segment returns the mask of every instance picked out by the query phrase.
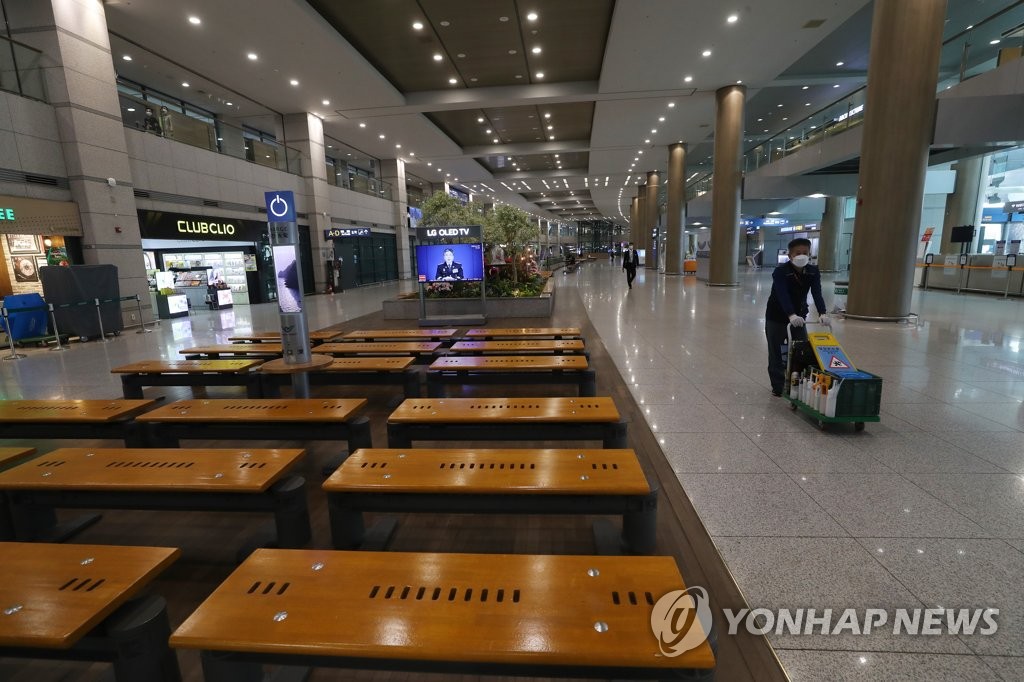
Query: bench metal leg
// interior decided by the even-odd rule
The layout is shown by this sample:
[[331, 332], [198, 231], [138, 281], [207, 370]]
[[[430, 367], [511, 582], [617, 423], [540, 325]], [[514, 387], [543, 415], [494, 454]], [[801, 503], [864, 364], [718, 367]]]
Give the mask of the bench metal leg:
[[445, 388], [441, 378], [440, 372], [436, 371], [428, 371], [426, 374], [427, 397], [432, 398], [441, 398], [445, 397]]
[[346, 550], [356, 549], [361, 546], [365, 535], [365, 526], [362, 512], [341, 505], [336, 502], [335, 496], [330, 495], [328, 505], [332, 543], [333, 549]]
[[144, 399], [142, 383], [139, 376], [135, 375], [122, 374], [121, 378], [123, 398], [128, 399]]
[[625, 551], [632, 554], [651, 554], [655, 551], [657, 527], [658, 489], [652, 486], [652, 491], [643, 501], [642, 509], [625, 513], [623, 517], [622, 544]]
[[412, 444], [408, 431], [402, 424], [387, 424], [388, 442], [388, 448], [409, 448]]
[[306, 547], [311, 539], [311, 529], [304, 478], [300, 476], [289, 476], [275, 483], [271, 490], [277, 503], [274, 513], [278, 547], [287, 549]]
[[579, 395], [582, 397], [594, 397], [597, 395], [596, 380], [596, 371], [592, 369], [586, 369], [581, 372], [583, 376], [579, 385]]
[[133, 421], [123, 425], [124, 436], [124, 440], [126, 447], [135, 448], [147, 447], [148, 443], [148, 433], [144, 425]]
[[371, 426], [369, 418], [364, 416], [360, 416], [346, 423], [349, 430], [348, 443], [349, 452], [354, 452], [361, 448], [372, 448], [372, 439]]
[[421, 375], [419, 371], [414, 368], [405, 369], [404, 398], [417, 398], [421, 397]]
[[201, 651], [201, 660], [204, 680], [212, 681], [221, 680], [236, 682], [263, 682], [263, 671], [261, 663], [236, 661], [228, 658], [228, 654], [210, 651]]
[[167, 644], [171, 631], [166, 608], [166, 602], [162, 597], [151, 595], [129, 603], [113, 616], [108, 626], [108, 633], [114, 644], [116, 655], [113, 663], [116, 682], [180, 682], [181, 675], [176, 654]]
[[247, 379], [245, 387], [246, 387], [246, 398], [263, 398], [264, 396], [261, 375], [257, 373], [253, 373]]
[[628, 441], [627, 430], [628, 422], [622, 418], [619, 422], [609, 425], [606, 436], [603, 441], [603, 447], [610, 449], [620, 449], [628, 447]]
[[274, 375], [261, 375], [260, 383], [261, 385], [261, 397], [266, 398], [280, 398], [281, 394]]
[[172, 435], [168, 429], [162, 429], [160, 423], [149, 423], [144, 425], [143, 430], [145, 438], [145, 447], [176, 448], [180, 448], [180, 440], [176, 435]]

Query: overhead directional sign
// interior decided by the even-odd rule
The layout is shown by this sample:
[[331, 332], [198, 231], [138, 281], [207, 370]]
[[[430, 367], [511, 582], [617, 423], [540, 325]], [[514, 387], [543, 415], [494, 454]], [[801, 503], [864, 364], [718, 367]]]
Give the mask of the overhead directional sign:
[[265, 200], [268, 217], [268, 222], [296, 222], [296, 215], [293, 191], [275, 191], [265, 192]]

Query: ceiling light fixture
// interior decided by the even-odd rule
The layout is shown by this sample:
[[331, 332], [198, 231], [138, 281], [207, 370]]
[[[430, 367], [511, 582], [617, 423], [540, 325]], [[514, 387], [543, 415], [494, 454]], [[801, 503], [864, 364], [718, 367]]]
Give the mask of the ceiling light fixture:
[[415, 30], [422, 30], [424, 26], [421, 22], [417, 21], [412, 24], [412, 28]]
[[739, 19], [738, 15], [734, 14], [727, 16], [727, 23], [736, 23]]
[[836, 66], [839, 67], [843, 66], [844, 64], [844, 62], [842, 61], [838, 61], [837, 63], [836, 61]]
[[532, 21], [536, 21], [538, 18], [538, 14], [535, 12], [531, 12], [527, 14], [527, 19], [532, 22]]
[[186, 88], [190, 87], [190, 84], [187, 82], [183, 82], [182, 81], [181, 86]]
[[499, 143], [499, 138], [493, 138], [493, 143], [495, 144]]
[[839, 88], [840, 86], [839, 84], [835, 84], [834, 83], [833, 88]]
[[538, 79], [543, 79], [545, 76], [546, 75], [542, 72], [537, 72], [534, 76]]
[[712, 52], [710, 49], [705, 49], [701, 54], [702, 54], [702, 56], [706, 58], [711, 56]]
[[364, 122], [362, 122], [358, 124], [360, 128], [366, 128], [366, 123]]
[[297, 86], [299, 85], [299, 81], [296, 79], [292, 79], [289, 81], [292, 86]]
[[330, 104], [330, 100], [324, 99], [323, 101], [322, 99], [322, 104], [325, 106], [329, 106]]
[[806, 85], [801, 88], [803, 90], [808, 90], [809, 88], [810, 87]]
[[201, 24], [201, 20], [199, 17], [195, 16], [189, 16], [188, 18], [188, 22], [194, 25], [199, 25]]
[[533, 54], [539, 54], [542, 52], [542, 48], [540, 46], [535, 46], [531, 50]]
[[1000, 39], [992, 39], [989, 44], [991, 45], [995, 45], [1000, 43], [1001, 42]]
[[457, 79], [453, 77], [448, 79], [449, 84], [457, 84]]
[[688, 83], [691, 82], [692, 82], [693, 78], [691, 75], [686, 75], [683, 80]]
[[648, 144], [650, 143], [650, 139], [649, 138], [644, 140], [644, 143]]
[[380, 134], [379, 137], [379, 139], [383, 139], [382, 140], [386, 138], [385, 134]]
[[657, 129], [651, 129], [651, 133], [653, 134], [657, 134]]
[[257, 53], [251, 52], [247, 53], [247, 58], [252, 61], [254, 61], [258, 60], [258, 56]]
[[666, 117], [662, 116], [658, 118], [659, 123], [660, 122], [664, 122]]
[[401, 144], [397, 144], [395, 145], [396, 149], [401, 149], [402, 147], [402, 145]]
[[126, 54], [121, 58], [125, 61], [132, 61], [132, 57], [129, 55]]

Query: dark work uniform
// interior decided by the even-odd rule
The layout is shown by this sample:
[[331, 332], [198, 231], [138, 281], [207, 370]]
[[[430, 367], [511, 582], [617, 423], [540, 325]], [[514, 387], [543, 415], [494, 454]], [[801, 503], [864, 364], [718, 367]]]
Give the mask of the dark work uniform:
[[[807, 294], [811, 292], [818, 314], [825, 314], [826, 307], [822, 294], [820, 272], [816, 266], [808, 264], [800, 272], [790, 261], [775, 268], [772, 277], [773, 281], [772, 290], [767, 303], [765, 330], [769, 352], [768, 371], [773, 392], [781, 393], [785, 383], [785, 361], [781, 353], [781, 345], [786, 342], [790, 315], [795, 314], [805, 319], [808, 313]], [[806, 328], [792, 328], [793, 339], [806, 338]]]
[[463, 280], [465, 277], [463, 266], [456, 262], [451, 263], [453, 264], [442, 263], [438, 265], [435, 276], [435, 280], [441, 280], [447, 277], [456, 280]]
[[624, 252], [622, 268], [627, 272], [627, 283], [629, 288], [632, 289], [632, 284], [636, 276], [636, 270], [639, 264], [638, 252], [634, 249], [628, 249]]

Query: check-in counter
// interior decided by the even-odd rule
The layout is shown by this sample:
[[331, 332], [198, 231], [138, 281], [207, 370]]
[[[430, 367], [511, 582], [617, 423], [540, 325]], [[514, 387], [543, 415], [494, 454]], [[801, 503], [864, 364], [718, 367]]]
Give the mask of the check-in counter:
[[[1002, 294], [1007, 291], [1010, 295], [1019, 296], [1024, 295], [1024, 255], [1018, 256], [1018, 265], [1011, 271], [1007, 271], [1003, 263], [1005, 258], [988, 254], [967, 255], [967, 267], [962, 269], [959, 263], [960, 254], [943, 255], [935, 254], [932, 264], [926, 268], [923, 260], [918, 260], [918, 265], [924, 272], [921, 278], [921, 286], [931, 289], [958, 290], [982, 293]], [[993, 267], [998, 258], [1000, 266]]]

